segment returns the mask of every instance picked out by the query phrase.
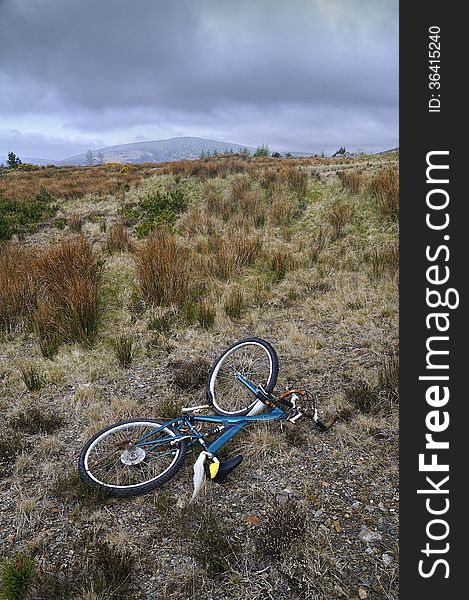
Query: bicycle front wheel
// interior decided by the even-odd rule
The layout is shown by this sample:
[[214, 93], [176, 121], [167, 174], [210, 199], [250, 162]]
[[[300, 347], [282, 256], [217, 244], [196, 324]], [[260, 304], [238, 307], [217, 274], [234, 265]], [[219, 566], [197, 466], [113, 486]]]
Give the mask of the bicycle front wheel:
[[247, 338], [237, 342], [224, 351], [213, 366], [210, 372], [207, 385], [207, 399], [216, 413], [225, 416], [240, 416], [247, 415], [257, 401], [253, 394], [235, 377], [238, 372], [258, 387], [262, 386], [267, 393], [271, 393], [275, 386], [278, 374], [278, 357], [273, 347], [265, 340], [258, 338]]
[[86, 484], [106, 490], [110, 495], [122, 497], [142, 494], [161, 486], [174, 476], [182, 465], [186, 452], [186, 440], [178, 440], [180, 433], [175, 429], [155, 420], [131, 420], [116, 424], [100, 431], [88, 441], [82, 450], [79, 459], [79, 473]]

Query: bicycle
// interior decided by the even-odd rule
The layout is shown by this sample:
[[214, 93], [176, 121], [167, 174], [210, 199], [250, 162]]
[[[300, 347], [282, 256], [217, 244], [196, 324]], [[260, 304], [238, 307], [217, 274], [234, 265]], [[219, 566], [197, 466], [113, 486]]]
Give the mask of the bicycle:
[[[78, 463], [80, 475], [85, 483], [106, 490], [109, 495], [123, 497], [146, 493], [167, 483], [181, 468], [189, 447], [199, 443], [202, 450], [194, 465], [194, 491], [191, 501], [196, 498], [206, 477], [217, 483], [223, 483], [227, 477], [243, 460], [242, 454], [221, 462], [217, 457], [217, 452], [244, 427], [255, 422], [288, 421], [294, 423], [301, 417], [309, 417], [321, 431], [327, 428], [319, 419], [314, 397], [300, 389], [288, 390], [276, 396], [272, 394], [277, 380], [279, 365], [276, 352], [269, 342], [259, 338], [247, 338], [234, 343], [221, 354], [210, 371], [206, 388], [207, 405], [183, 408], [182, 415], [171, 420], [135, 419], [117, 423], [98, 432], [86, 443], [81, 452]], [[209, 408], [213, 409], [216, 415], [198, 415], [194, 413]], [[202, 432], [202, 424], [213, 425], [208, 431]]]

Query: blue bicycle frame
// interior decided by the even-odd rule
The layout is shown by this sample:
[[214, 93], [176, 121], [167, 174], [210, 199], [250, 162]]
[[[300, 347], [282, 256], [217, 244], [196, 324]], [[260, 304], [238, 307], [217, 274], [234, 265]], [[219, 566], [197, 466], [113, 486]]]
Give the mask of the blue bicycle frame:
[[[199, 442], [205, 451], [212, 456], [243, 428], [250, 423], [272, 421], [286, 420], [288, 416], [282, 409], [277, 406], [270, 412], [266, 414], [235, 416], [207, 415], [201, 415], [181, 416], [166, 422], [159, 427], [154, 429], [139, 440], [136, 445], [150, 445], [154, 446], [150, 450], [165, 442], [170, 442], [175, 443], [179, 439], [185, 439], [190, 438], [189, 445]], [[222, 432], [220, 436], [208, 445], [205, 441], [204, 435], [200, 432], [194, 424], [198, 422], [211, 423], [218, 423], [223, 425]], [[158, 439], [157, 444], [153, 441], [144, 441], [148, 438], [168, 426], [174, 426], [182, 435]], [[255, 385], [240, 374], [236, 373], [235, 377], [239, 381], [251, 391], [256, 398], [265, 396], [263, 390]], [[181, 428], [190, 430], [188, 432], [180, 432]]]

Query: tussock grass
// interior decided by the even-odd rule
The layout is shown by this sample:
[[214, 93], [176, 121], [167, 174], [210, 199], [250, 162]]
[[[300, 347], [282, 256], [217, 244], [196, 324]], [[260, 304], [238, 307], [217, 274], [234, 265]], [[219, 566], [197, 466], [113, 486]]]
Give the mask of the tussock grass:
[[243, 292], [238, 288], [231, 288], [223, 303], [224, 310], [231, 320], [236, 320], [240, 318], [243, 308], [245, 304], [245, 298]]
[[113, 224], [107, 229], [105, 246], [108, 253], [110, 254], [127, 251], [132, 249], [132, 245], [127, 232], [122, 222], [118, 222]]
[[378, 209], [385, 218], [398, 219], [399, 215], [399, 173], [398, 169], [391, 167], [387, 167], [380, 170], [375, 176], [368, 179], [366, 183], [367, 189], [376, 200]]
[[108, 194], [117, 194], [127, 188], [140, 182], [151, 173], [148, 173], [148, 165], [134, 165], [124, 172], [122, 165], [105, 165], [101, 167], [68, 167], [58, 168], [54, 167], [41, 169], [37, 172], [13, 170], [0, 178], [0, 194], [6, 199], [14, 199], [21, 200], [30, 198], [32, 194], [38, 194], [44, 188], [54, 196], [58, 198], [76, 198], [89, 194], [104, 196]]
[[39, 252], [35, 249], [27, 249], [15, 244], [7, 245], [0, 257], [0, 328], [4, 331], [12, 331], [31, 321], [37, 334], [42, 354], [49, 358], [55, 354], [60, 344], [66, 342], [78, 342], [88, 345], [92, 342], [98, 326], [98, 288], [101, 272], [101, 262], [84, 237], [66, 238], [59, 243], [47, 246]]
[[216, 311], [215, 306], [211, 303], [207, 301], [201, 301], [196, 307], [196, 318], [199, 325], [204, 329], [208, 330], [213, 328], [215, 321], [216, 315]]
[[399, 264], [399, 246], [395, 243], [388, 243], [372, 251], [370, 258], [371, 264], [371, 271], [373, 278], [380, 279], [386, 276], [393, 276], [398, 272]]
[[11, 416], [9, 421], [12, 428], [16, 430], [30, 434], [47, 434], [52, 433], [61, 428], [64, 422], [60, 415], [48, 408], [36, 403], [31, 403], [18, 407]]
[[306, 512], [304, 506], [296, 501], [289, 499], [282, 504], [276, 503], [272, 497], [270, 504], [270, 508], [269, 519], [264, 522], [258, 529], [256, 537], [256, 546], [259, 552], [267, 556], [277, 560], [289, 552], [292, 546], [302, 540], [306, 532]]
[[283, 227], [289, 226], [295, 214], [295, 205], [289, 200], [281, 195], [273, 198], [270, 206], [269, 215], [270, 221], [274, 226]]
[[44, 356], [49, 357], [60, 343], [77, 342], [87, 346], [91, 344], [96, 334], [98, 325], [98, 288], [102, 271], [102, 263], [87, 240], [83, 236], [73, 238], [65, 238], [58, 244], [49, 246], [40, 256], [37, 267], [38, 287], [38, 308], [35, 318], [36, 329]]
[[187, 251], [177, 245], [175, 237], [160, 229], [137, 248], [135, 257], [140, 290], [144, 301], [151, 305], [169, 306], [173, 304], [181, 306], [193, 300], [193, 292], [191, 285]]
[[83, 225], [83, 216], [77, 213], [74, 213], [69, 216], [68, 221], [68, 228], [72, 231], [76, 233], [77, 233], [81, 232]]
[[7, 600], [27, 600], [32, 585], [35, 569], [35, 561], [33, 557], [29, 555], [20, 553], [12, 559], [3, 563], [1, 575], [3, 597]]
[[340, 199], [337, 199], [330, 207], [327, 214], [327, 219], [332, 228], [332, 236], [334, 240], [342, 237], [345, 233], [345, 228], [352, 220], [354, 216], [354, 210], [351, 205]]
[[319, 227], [312, 235], [307, 248], [308, 256], [311, 263], [317, 262], [320, 254], [327, 248], [330, 240], [330, 234], [325, 227]]
[[135, 339], [133, 335], [127, 333], [123, 333], [112, 341], [112, 346], [119, 365], [120, 367], [125, 368], [129, 366], [132, 362], [134, 358], [135, 354]]
[[280, 281], [285, 278], [285, 277], [289, 271], [294, 270], [297, 265], [295, 258], [288, 248], [280, 246], [270, 251], [266, 251], [264, 258], [266, 266], [273, 276], [273, 280], [276, 282]]
[[349, 190], [353, 194], [358, 194], [360, 191], [364, 182], [363, 171], [359, 170], [343, 170], [336, 173], [341, 182], [344, 188]]
[[397, 349], [393, 349], [386, 352], [382, 355], [378, 369], [377, 382], [371, 383], [364, 379], [359, 379], [349, 385], [345, 389], [345, 397], [349, 404], [363, 414], [372, 415], [377, 415], [383, 413], [388, 413], [398, 404], [399, 390], [399, 361]]
[[308, 178], [307, 171], [300, 169], [291, 169], [288, 171], [287, 180], [288, 184], [291, 189], [295, 194], [299, 201], [303, 201], [305, 199], [307, 192]]
[[37, 365], [32, 362], [24, 362], [19, 365], [20, 370], [22, 379], [26, 387], [29, 391], [36, 392], [40, 390], [45, 382], [44, 376], [43, 375], [37, 366]]
[[172, 419], [177, 417], [181, 415], [183, 406], [181, 401], [177, 395], [167, 392], [165, 392], [162, 400], [158, 402], [157, 407], [157, 412], [160, 416], [168, 419]]
[[33, 250], [26, 248], [16, 243], [0, 244], [0, 332], [13, 332], [19, 329], [31, 316], [36, 308], [37, 296], [36, 280], [37, 258]]
[[260, 254], [263, 245], [262, 240], [259, 235], [252, 233], [247, 229], [237, 229], [226, 234], [221, 240], [217, 261], [215, 265], [215, 273], [222, 279], [227, 279], [234, 275], [243, 267], [248, 266], [253, 264]]
[[168, 366], [171, 372], [171, 381], [180, 389], [186, 392], [192, 392], [204, 388], [211, 365], [205, 358], [201, 357], [190, 359], [183, 359], [170, 362]]

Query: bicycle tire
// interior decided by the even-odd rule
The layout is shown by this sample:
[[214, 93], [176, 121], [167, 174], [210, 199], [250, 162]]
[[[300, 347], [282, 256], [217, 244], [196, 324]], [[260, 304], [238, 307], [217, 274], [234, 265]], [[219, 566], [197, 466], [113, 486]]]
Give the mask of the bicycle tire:
[[[174, 453], [172, 460], [159, 474], [136, 484], [121, 485], [103, 481], [95, 475], [97, 469], [89, 465], [90, 456], [99, 443], [112, 435], [141, 426], [151, 430], [165, 425], [164, 423], [150, 419], [134, 419], [117, 423], [101, 430], [89, 439], [81, 451], [78, 461], [79, 472], [83, 481], [90, 486], [104, 490], [111, 496], [123, 497], [144, 494], [167, 483], [180, 469], [184, 461], [187, 449], [187, 440], [181, 440], [164, 453], [169, 454]], [[147, 456], [156, 457], [148, 452], [142, 458], [139, 456], [132, 459], [138, 462], [131, 463], [128, 453], [125, 462], [123, 457], [127, 447], [124, 441], [117, 443], [117, 438], [113, 445], [118, 450], [113, 450], [115, 454], [121, 453], [115, 462], [117, 468], [119, 460], [126, 467], [136, 467], [135, 471], [121, 469], [130, 478], [138, 474], [139, 466], [142, 472], [143, 463], [150, 464], [144, 461]], [[169, 437], [180, 435], [179, 431], [170, 426], [165, 426], [162, 432]], [[105, 456], [106, 461], [110, 459]], [[151, 439], [150, 435], [147, 440]]]
[[248, 414], [257, 401], [251, 392], [235, 378], [235, 373], [239, 372], [257, 386], [262, 386], [267, 393], [271, 393], [276, 385], [279, 367], [278, 358], [275, 350], [268, 341], [259, 338], [253, 337], [243, 339], [233, 344], [222, 353], [213, 365], [208, 377], [206, 389], [207, 400], [214, 412], [222, 416], [242, 416]]

